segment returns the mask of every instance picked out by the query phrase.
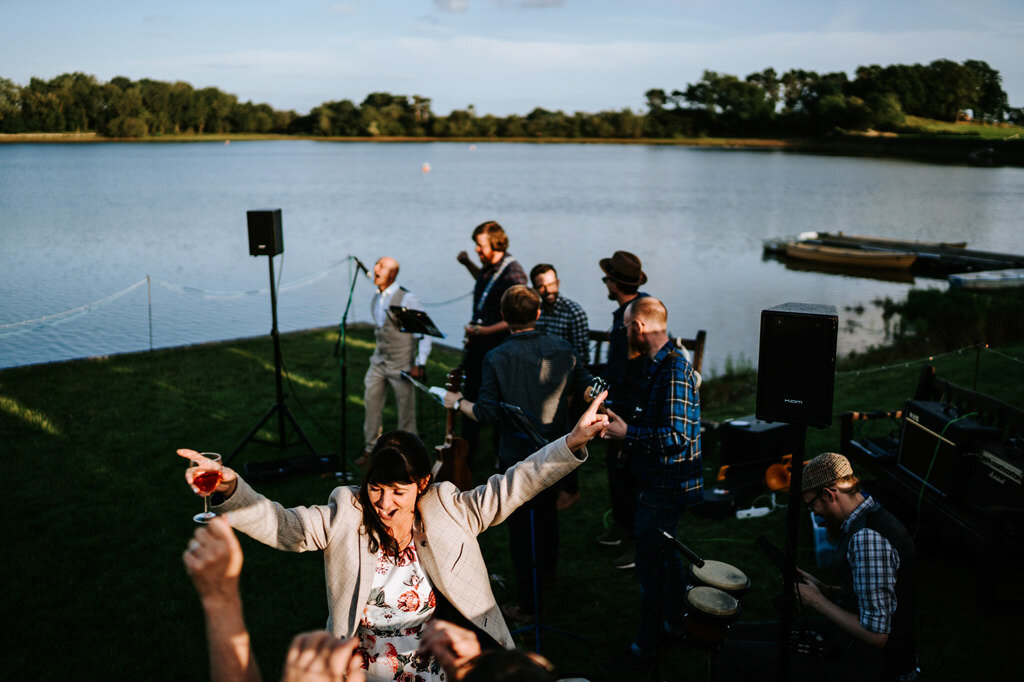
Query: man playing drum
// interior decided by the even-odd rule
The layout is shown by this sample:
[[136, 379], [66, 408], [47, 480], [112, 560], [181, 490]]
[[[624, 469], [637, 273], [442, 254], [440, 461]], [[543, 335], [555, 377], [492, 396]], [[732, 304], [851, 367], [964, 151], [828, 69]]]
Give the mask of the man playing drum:
[[[822, 453], [805, 464], [801, 491], [804, 503], [812, 511], [824, 517], [831, 536], [839, 539], [838, 551], [842, 581], [840, 586], [825, 585], [809, 574], [797, 568], [800, 579], [796, 587], [798, 601], [824, 617], [818, 622], [807, 626], [824, 634], [829, 649], [823, 658], [793, 654], [790, 660], [790, 680], [913, 680], [917, 677], [915, 620], [916, 603], [916, 555], [913, 541], [903, 524], [860, 488], [849, 461], [842, 454]], [[778, 633], [761, 628], [761, 641], [740, 641], [752, 634], [736, 626], [721, 654], [721, 680], [775, 680]]]

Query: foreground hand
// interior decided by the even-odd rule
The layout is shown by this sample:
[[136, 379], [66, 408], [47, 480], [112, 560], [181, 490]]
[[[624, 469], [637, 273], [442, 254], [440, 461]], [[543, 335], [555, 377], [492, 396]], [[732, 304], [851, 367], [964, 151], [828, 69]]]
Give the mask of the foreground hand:
[[453, 409], [455, 402], [459, 399], [464, 398], [461, 392], [446, 391], [443, 400], [445, 407], [449, 409]]
[[183, 555], [183, 560], [187, 571], [204, 603], [221, 603], [238, 599], [238, 580], [243, 564], [243, 556], [241, 547], [228, 522], [222, 517], [215, 517], [205, 525], [197, 528]]
[[[237, 485], [237, 474], [230, 468], [226, 466], [222, 466], [222, 480], [215, 489], [215, 492], [220, 492], [230, 496], [234, 491]], [[194, 461], [204, 461], [202, 455], [195, 450], [182, 448], [175, 451], [179, 456]], [[193, 485], [192, 479], [195, 473], [190, 465], [185, 472], [185, 479], [188, 484], [197, 495], [201, 492]]]
[[606, 408], [609, 420], [608, 426], [603, 435], [603, 438], [613, 440], [622, 440], [626, 437], [627, 431], [627, 423], [611, 409]]
[[445, 670], [449, 677], [453, 679], [460, 679], [464, 675], [460, 671], [469, 661], [481, 653], [481, 647], [476, 635], [471, 631], [443, 620], [429, 621], [422, 631], [418, 652], [423, 653], [428, 653], [436, 659]]
[[575, 451], [587, 444], [592, 438], [603, 434], [610, 424], [608, 415], [599, 413], [598, 409], [607, 396], [607, 391], [602, 391], [588, 406], [588, 407], [567, 437], [567, 444], [570, 450]]
[[358, 637], [353, 637], [343, 641], [324, 631], [316, 631], [298, 635], [293, 640], [288, 652], [282, 677], [282, 682], [331, 682], [344, 679], [348, 682], [364, 682], [366, 678], [362, 666], [362, 656], [355, 651], [358, 644]]
[[796, 592], [797, 598], [805, 604], [815, 609], [820, 611], [819, 605], [824, 601], [828, 601], [815, 582], [808, 581], [806, 582], [795, 582], [794, 587]]

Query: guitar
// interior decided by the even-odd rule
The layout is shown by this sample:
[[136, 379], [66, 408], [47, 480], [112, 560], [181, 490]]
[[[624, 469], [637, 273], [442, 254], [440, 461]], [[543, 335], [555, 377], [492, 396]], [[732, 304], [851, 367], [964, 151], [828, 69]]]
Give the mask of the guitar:
[[[471, 489], [473, 485], [472, 474], [468, 465], [469, 446], [466, 440], [455, 435], [455, 410], [449, 408], [446, 419], [446, 434], [445, 441], [442, 445], [436, 446], [438, 461], [435, 465], [434, 476], [435, 481], [450, 481], [463, 491]], [[446, 378], [446, 390], [459, 393], [464, 376], [462, 367], [458, 366], [449, 372]]]

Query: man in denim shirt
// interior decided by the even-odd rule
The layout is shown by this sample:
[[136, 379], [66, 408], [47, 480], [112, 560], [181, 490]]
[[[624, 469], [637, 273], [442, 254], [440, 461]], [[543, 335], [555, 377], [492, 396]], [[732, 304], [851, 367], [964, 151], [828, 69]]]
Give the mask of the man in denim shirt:
[[630, 346], [648, 358], [646, 395], [641, 404], [642, 411], [631, 425], [610, 410], [610, 423], [605, 437], [622, 440], [639, 487], [634, 533], [636, 540], [636, 569], [642, 597], [641, 622], [635, 639], [630, 648], [636, 664], [652, 659], [658, 646], [659, 630], [666, 615], [680, 613], [685, 580], [681, 558], [673, 551], [663, 551], [661, 530], [673, 534], [685, 508], [702, 500], [702, 474], [700, 444], [700, 412], [697, 377], [691, 364], [667, 337], [667, 309], [658, 299], [649, 296], [635, 299], [626, 310], [623, 321]]

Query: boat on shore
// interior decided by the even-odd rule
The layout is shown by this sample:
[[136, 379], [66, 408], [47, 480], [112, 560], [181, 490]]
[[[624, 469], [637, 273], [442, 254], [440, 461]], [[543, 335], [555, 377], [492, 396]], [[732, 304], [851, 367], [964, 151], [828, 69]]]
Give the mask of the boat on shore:
[[789, 242], [785, 244], [784, 251], [789, 258], [850, 267], [878, 269], [894, 269], [905, 270], [910, 268], [917, 258], [917, 254], [910, 252], [837, 247], [807, 242]]

